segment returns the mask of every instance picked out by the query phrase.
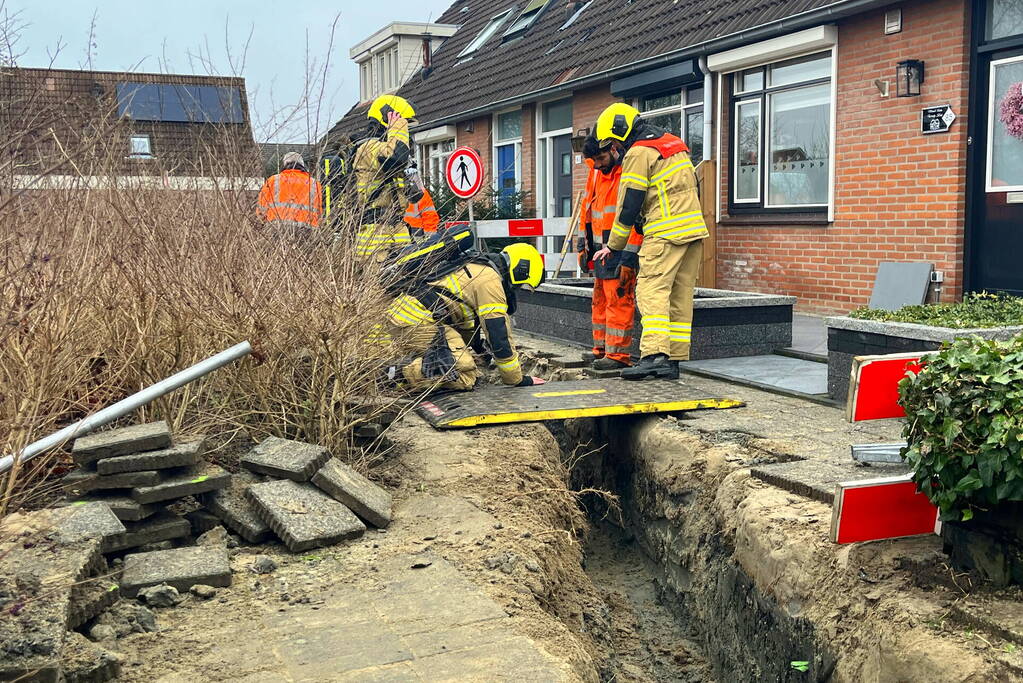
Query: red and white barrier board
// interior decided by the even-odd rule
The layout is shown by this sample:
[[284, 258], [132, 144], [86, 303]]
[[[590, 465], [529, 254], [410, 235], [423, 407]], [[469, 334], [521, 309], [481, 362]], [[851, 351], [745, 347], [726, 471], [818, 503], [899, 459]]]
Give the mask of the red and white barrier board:
[[898, 382], [909, 372], [919, 372], [927, 354], [911, 353], [853, 357], [847, 405], [847, 420], [853, 422], [888, 418], [905, 417], [905, 412], [898, 402]]
[[831, 540], [839, 544], [896, 538], [936, 533], [940, 531], [939, 511], [922, 492], [917, 490], [910, 474], [901, 476], [880, 478], [841, 483], [837, 486], [833, 508], [831, 531]]
[[[478, 239], [496, 239], [519, 238], [533, 243], [538, 249], [551, 269], [555, 268], [560, 259], [560, 253], [554, 250], [560, 246], [553, 243], [553, 239], [543, 238], [565, 238], [571, 218], [563, 217], [552, 218], [479, 220], [475, 222], [475, 232]], [[574, 271], [576, 266], [576, 257], [569, 257], [565, 262], [564, 268]], [[446, 229], [471, 225], [464, 222], [448, 222], [444, 224]]]

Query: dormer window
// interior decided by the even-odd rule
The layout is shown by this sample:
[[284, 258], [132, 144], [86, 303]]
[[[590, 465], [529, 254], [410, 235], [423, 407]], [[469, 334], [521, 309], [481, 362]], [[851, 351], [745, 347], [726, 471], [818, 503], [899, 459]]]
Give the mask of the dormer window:
[[517, 37], [526, 31], [536, 20], [549, 2], [549, 0], [530, 0], [522, 11], [504, 34], [504, 40]]
[[485, 44], [487, 40], [493, 36], [511, 14], [511, 9], [492, 18], [485, 27], [466, 47], [458, 56], [459, 61], [463, 61], [471, 58], [474, 53]]

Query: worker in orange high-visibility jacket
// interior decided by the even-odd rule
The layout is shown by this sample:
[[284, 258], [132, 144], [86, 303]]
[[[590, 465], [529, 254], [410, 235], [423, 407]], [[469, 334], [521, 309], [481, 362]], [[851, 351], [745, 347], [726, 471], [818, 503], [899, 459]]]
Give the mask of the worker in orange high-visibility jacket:
[[441, 221], [429, 191], [424, 188], [422, 198], [417, 202], [409, 203], [405, 213], [404, 220], [411, 230], [413, 235], [436, 232]]
[[[595, 280], [592, 300], [593, 368], [603, 370], [620, 369], [631, 365], [630, 351], [635, 312], [635, 290], [638, 266], [638, 253], [643, 237], [633, 230], [624, 249], [614, 253], [602, 261], [594, 261]], [[591, 170], [581, 213], [581, 232], [585, 233], [591, 255], [600, 247], [608, 244], [614, 219], [622, 165], [614, 163], [609, 150], [601, 150], [595, 137], [591, 136], [584, 142], [583, 153]]]
[[323, 191], [320, 183], [309, 174], [302, 156], [296, 152], [288, 152], [282, 159], [282, 171], [268, 178], [259, 193], [257, 211], [259, 217], [273, 227], [299, 233], [319, 227], [322, 215], [322, 203]]

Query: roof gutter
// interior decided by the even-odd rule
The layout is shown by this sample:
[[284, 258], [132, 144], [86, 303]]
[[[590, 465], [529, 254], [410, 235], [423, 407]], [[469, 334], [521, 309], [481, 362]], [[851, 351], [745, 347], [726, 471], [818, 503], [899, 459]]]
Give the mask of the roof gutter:
[[890, 5], [892, 0], [840, 0], [831, 5], [788, 17], [780, 20], [669, 52], [654, 57], [613, 68], [502, 100], [422, 123], [415, 128], [419, 129], [434, 127], [541, 99], [552, 95], [585, 87], [647, 68], [697, 56], [725, 50], [766, 39], [782, 34], [811, 27], [825, 21], [841, 19], [855, 14]]

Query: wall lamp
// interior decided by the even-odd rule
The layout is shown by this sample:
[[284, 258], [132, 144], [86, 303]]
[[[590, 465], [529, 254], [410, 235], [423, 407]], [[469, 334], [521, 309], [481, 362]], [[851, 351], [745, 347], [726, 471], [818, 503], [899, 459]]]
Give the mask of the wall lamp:
[[908, 60], [897, 63], [896, 88], [897, 97], [908, 97], [919, 96], [921, 93], [921, 85], [924, 81], [924, 62], [919, 60]]

